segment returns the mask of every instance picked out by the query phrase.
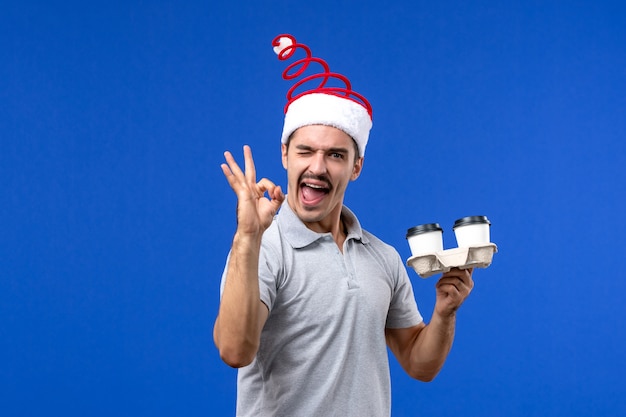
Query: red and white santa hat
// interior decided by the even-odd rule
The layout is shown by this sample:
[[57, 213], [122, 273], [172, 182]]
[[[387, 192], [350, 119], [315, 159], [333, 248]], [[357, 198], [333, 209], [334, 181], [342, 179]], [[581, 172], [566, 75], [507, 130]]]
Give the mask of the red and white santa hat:
[[[310, 49], [304, 44], [297, 43], [293, 35], [283, 34], [276, 37], [273, 41], [274, 51], [280, 60], [286, 60], [290, 58], [299, 50], [304, 51], [305, 56], [292, 63], [284, 70], [282, 75], [285, 80], [290, 80], [303, 76], [287, 92], [287, 103], [284, 110], [285, 114], [281, 143], [286, 144], [294, 131], [303, 126], [319, 124], [335, 127], [343, 131], [353, 138], [357, 144], [360, 156], [364, 156], [372, 124], [372, 108], [368, 100], [360, 94], [352, 90], [349, 80], [343, 75], [331, 72], [328, 65], [324, 60], [312, 56]], [[321, 66], [321, 71], [308, 75], [304, 74], [312, 63]], [[298, 88], [305, 91], [297, 92]], [[314, 88], [306, 89], [309, 85]]]

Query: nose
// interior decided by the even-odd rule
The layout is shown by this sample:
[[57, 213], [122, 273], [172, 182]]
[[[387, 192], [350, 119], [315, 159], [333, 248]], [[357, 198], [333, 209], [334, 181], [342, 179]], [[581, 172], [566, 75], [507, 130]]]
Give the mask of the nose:
[[310, 170], [313, 174], [317, 175], [321, 175], [326, 173], [326, 167], [325, 152], [316, 152], [312, 157], [310, 166]]

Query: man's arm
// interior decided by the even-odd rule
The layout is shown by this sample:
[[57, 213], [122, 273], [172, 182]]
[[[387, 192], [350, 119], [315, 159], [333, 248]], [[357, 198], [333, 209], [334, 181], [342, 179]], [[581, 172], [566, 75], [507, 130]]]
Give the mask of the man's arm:
[[[218, 314], [214, 328], [214, 341], [219, 350], [221, 358], [229, 365], [235, 367], [245, 366], [252, 362], [259, 346], [261, 331], [268, 315], [268, 309], [260, 299], [258, 276], [258, 264], [262, 235], [271, 223], [274, 216], [284, 199], [284, 195], [279, 187], [265, 178], [256, 183], [256, 174], [250, 148], [244, 146], [245, 172], [241, 170], [230, 153], [225, 153], [227, 164], [222, 164], [222, 170], [231, 187], [237, 195], [238, 200], [237, 211], [237, 230], [234, 237]], [[267, 191], [269, 199], [263, 196]]]
[[436, 285], [437, 297], [432, 318], [428, 326], [423, 323], [409, 328], [395, 329], [386, 329], [385, 333], [388, 345], [406, 372], [412, 377], [426, 382], [434, 379], [441, 369], [450, 351], [454, 339], [456, 320], [456, 312], [473, 288], [472, 270], [461, 270], [455, 268], [443, 275]]

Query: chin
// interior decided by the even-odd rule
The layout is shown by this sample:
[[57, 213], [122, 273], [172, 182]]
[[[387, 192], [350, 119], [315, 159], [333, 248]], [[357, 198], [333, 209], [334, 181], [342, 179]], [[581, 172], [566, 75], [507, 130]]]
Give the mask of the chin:
[[327, 213], [323, 211], [319, 208], [308, 207], [304, 206], [300, 206], [297, 214], [300, 219], [304, 222], [311, 223], [320, 221], [324, 219]]

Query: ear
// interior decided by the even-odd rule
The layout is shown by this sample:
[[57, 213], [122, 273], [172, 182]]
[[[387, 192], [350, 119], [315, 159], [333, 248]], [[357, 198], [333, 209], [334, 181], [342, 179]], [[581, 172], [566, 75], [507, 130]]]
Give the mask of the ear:
[[364, 157], [359, 157], [355, 162], [352, 173], [351, 177], [351, 181], [353, 181], [357, 179], [362, 171], [364, 161]]
[[286, 168], [287, 170], [287, 158], [288, 144], [281, 144], [282, 163], [285, 170]]

